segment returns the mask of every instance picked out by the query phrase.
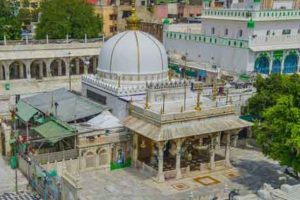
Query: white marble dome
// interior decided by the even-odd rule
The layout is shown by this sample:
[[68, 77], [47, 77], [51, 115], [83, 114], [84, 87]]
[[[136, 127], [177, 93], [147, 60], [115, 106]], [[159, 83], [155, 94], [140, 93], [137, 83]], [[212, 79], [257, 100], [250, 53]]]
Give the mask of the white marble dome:
[[112, 75], [133, 77], [138, 76], [145, 77], [153, 75], [159, 75], [160, 79], [164, 79], [167, 75], [168, 67], [168, 61], [166, 51], [163, 45], [156, 39], [152, 36], [144, 32], [140, 31], [126, 31], [118, 34], [114, 36], [106, 42], [104, 44], [101, 50], [99, 57], [99, 64], [98, 71], [101, 73]]

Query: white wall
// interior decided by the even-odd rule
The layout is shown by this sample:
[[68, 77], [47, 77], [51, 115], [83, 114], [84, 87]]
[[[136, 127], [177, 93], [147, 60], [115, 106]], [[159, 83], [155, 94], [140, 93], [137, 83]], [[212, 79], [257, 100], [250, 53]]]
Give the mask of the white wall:
[[[248, 71], [253, 71], [253, 65], [254, 61], [249, 60], [254, 58], [254, 56], [249, 57], [250, 55], [250, 50], [246, 48], [236, 48], [225, 46], [215, 45], [186, 40], [169, 39], [165, 37], [164, 42], [167, 51], [171, 53], [176, 53], [184, 55], [187, 51], [188, 55], [187, 56], [188, 60], [192, 60], [197, 62], [215, 64], [225, 70], [234, 72], [238, 73], [242, 73]], [[212, 57], [214, 58], [212, 61]]]
[[117, 96], [115, 96], [99, 89], [88, 85], [82, 82], [82, 94], [83, 96], [87, 96], [87, 89], [103, 96], [106, 96], [106, 105], [112, 109], [112, 114], [121, 120], [128, 116], [127, 104], [128, 103], [124, 101]]
[[291, 0], [290, 1], [284, 0], [275, 0], [273, 3], [273, 9], [281, 9], [279, 8], [292, 9], [293, 7], [293, 1]]
[[[215, 34], [216, 36], [225, 37], [236, 39], [248, 39], [249, 33], [249, 29], [247, 29], [247, 21], [225, 20], [216, 19], [218, 20], [210, 19], [202, 19], [202, 34], [209, 35], [209, 36], [212, 35], [211, 32], [213, 26], [215, 29]], [[242, 37], [239, 37], [239, 33], [238, 35], [239, 30], [242, 30], [243, 34]], [[226, 27], [228, 30], [228, 36], [226, 36], [224, 35]]]
[[276, 36], [277, 35], [282, 35], [282, 30], [287, 29], [291, 29], [291, 35], [297, 35], [298, 33], [298, 29], [300, 29], [300, 21], [298, 20], [291, 20], [287, 21], [264, 21], [258, 22], [260, 21], [255, 22], [255, 28], [253, 33], [257, 35], [258, 36], [266, 36], [267, 30], [270, 30], [271, 35], [272, 34], [274, 30]]

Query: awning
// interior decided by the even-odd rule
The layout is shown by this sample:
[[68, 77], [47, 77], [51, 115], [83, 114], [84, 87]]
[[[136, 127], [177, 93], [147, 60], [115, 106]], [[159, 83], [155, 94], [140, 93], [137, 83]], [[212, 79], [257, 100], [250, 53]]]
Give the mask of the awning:
[[37, 110], [33, 107], [26, 103], [21, 100], [17, 103], [17, 110], [16, 114], [18, 117], [20, 119], [25, 122], [28, 122], [37, 112], [38, 114], [38, 110]]
[[198, 135], [201, 135], [218, 132], [239, 129], [252, 126], [252, 123], [246, 121], [241, 119], [235, 115], [227, 115], [223, 116], [203, 119], [199, 119], [188, 121], [177, 122], [165, 124], [158, 126], [143, 120], [136, 117], [130, 116], [125, 119], [124, 122], [125, 127], [152, 140], [157, 141], [163, 141], [170, 140]]
[[46, 139], [46, 141], [53, 144], [66, 137], [69, 137], [75, 134], [75, 129], [74, 129], [70, 126], [67, 124], [60, 121], [54, 120], [52, 120], [34, 128], [32, 129], [35, 131], [39, 134]]

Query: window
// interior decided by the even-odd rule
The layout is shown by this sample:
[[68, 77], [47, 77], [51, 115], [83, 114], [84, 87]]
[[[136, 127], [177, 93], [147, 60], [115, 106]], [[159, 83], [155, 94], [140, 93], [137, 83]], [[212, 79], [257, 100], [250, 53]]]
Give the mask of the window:
[[270, 34], [270, 30], [267, 30], [266, 35], [269, 36]]
[[300, 34], [300, 27], [298, 30], [298, 34]]
[[104, 105], [106, 105], [106, 97], [101, 95], [89, 90], [87, 90], [87, 97], [90, 98], [95, 101], [100, 103]]
[[212, 27], [211, 32], [212, 35], [216, 34], [215, 33], [215, 29], [216, 28]]
[[282, 32], [283, 35], [287, 35], [291, 34], [291, 30], [289, 29], [284, 29]]
[[239, 30], [238, 36], [241, 37], [243, 36], [243, 31], [241, 30]]
[[117, 19], [117, 15], [115, 14], [110, 14], [109, 17], [110, 20], [116, 20]]
[[123, 18], [129, 18], [127, 17], [131, 16], [131, 11], [123, 11], [122, 19]]
[[144, 6], [146, 5], [145, 1], [141, 1], [141, 5]]
[[227, 28], [226, 27], [224, 35], [227, 36], [229, 32]]

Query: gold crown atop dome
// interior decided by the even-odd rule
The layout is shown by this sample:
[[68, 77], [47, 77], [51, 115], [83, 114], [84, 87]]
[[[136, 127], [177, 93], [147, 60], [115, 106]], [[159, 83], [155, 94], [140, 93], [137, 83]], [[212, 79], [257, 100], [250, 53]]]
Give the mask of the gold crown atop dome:
[[127, 29], [130, 30], [139, 30], [139, 28], [141, 20], [136, 14], [135, 0], [133, 0], [132, 3], [132, 5], [131, 16], [130, 16], [126, 19], [127, 23]]

